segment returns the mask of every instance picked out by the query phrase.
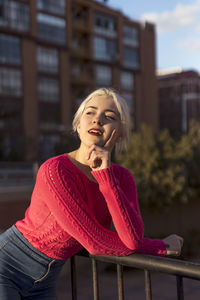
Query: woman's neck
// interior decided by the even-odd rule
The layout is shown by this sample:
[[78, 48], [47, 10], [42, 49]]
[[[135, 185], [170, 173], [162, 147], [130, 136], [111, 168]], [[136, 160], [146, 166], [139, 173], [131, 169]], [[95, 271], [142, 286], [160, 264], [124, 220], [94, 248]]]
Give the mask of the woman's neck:
[[81, 147], [76, 150], [72, 152], [68, 153], [68, 155], [69, 157], [76, 166], [91, 180], [97, 182], [91, 173], [91, 169], [89, 165], [89, 162], [86, 157], [87, 157], [87, 151], [84, 151]]
[[85, 145], [86, 144], [81, 143], [79, 148], [74, 151], [68, 154], [72, 157], [78, 162], [82, 164], [86, 167], [90, 167], [90, 163], [88, 159], [87, 160], [89, 146]]

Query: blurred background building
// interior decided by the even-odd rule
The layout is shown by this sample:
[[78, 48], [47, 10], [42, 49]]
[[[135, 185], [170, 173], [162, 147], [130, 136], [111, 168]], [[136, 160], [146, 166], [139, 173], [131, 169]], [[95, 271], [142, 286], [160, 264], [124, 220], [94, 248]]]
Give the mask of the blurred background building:
[[148, 23], [142, 24], [126, 17], [121, 12], [109, 8], [106, 4], [95, 1], [84, 0], [0, 0], [0, 150], [1, 160], [15, 160], [34, 161], [48, 158], [54, 154], [56, 145], [60, 143], [62, 134], [71, 128], [72, 117], [77, 107], [87, 94], [99, 87], [106, 86], [113, 87], [122, 94], [127, 101], [131, 111], [133, 123], [136, 129], [144, 122], [158, 130], [158, 106], [157, 87], [155, 71], [155, 38], [154, 25]]
[[[30, 201], [37, 171], [40, 162], [57, 153], [57, 145], [63, 145], [62, 149], [66, 150], [65, 146], [66, 138], [71, 144], [70, 135], [66, 135], [71, 129], [73, 115], [81, 101], [93, 90], [102, 86], [113, 87], [124, 96], [130, 108], [134, 129], [138, 129], [143, 122], [158, 130], [167, 128], [177, 137], [186, 132], [191, 119], [200, 120], [200, 76], [197, 72], [177, 70], [155, 74], [156, 64], [155, 35], [155, 28], [153, 24], [147, 23], [143, 24], [135, 20], [131, 20], [120, 12], [107, 6], [106, 1], [78, 0], [0, 0], [0, 209], [1, 213], [0, 224], [0, 232], [12, 225], [17, 220], [23, 218], [26, 209]], [[199, 233], [198, 217], [199, 203], [198, 199], [193, 205], [183, 207], [177, 205], [174, 212], [166, 210], [163, 214], [156, 214], [151, 211], [144, 213], [144, 218], [147, 230], [151, 230], [156, 237], [164, 232], [179, 232], [188, 230], [188, 236]], [[170, 218], [170, 222], [163, 224], [163, 220]], [[193, 248], [195, 238], [189, 244]]]
[[178, 137], [187, 132], [189, 127], [190, 120], [200, 121], [200, 75], [195, 71], [182, 71], [180, 68], [171, 72], [162, 72], [158, 74], [158, 83], [159, 105], [159, 115], [160, 129], [168, 128], [173, 136]]

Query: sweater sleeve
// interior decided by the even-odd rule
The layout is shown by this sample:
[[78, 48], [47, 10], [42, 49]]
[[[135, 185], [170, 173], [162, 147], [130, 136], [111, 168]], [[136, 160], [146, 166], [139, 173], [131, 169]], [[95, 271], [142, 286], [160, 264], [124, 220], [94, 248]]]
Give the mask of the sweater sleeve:
[[104, 196], [114, 224], [116, 230], [121, 240], [127, 247], [135, 252], [156, 255], [165, 255], [166, 247], [163, 241], [158, 239], [150, 239], [144, 238], [144, 226], [140, 211], [138, 202], [137, 197], [137, 191], [135, 181], [132, 175], [129, 171], [122, 167], [115, 165], [111, 165], [110, 167], [97, 171], [92, 172], [93, 175], [99, 183], [99, 187]]
[[39, 169], [37, 179], [41, 197], [42, 197], [54, 217], [61, 227], [65, 231], [78, 241], [89, 253], [94, 254], [122, 256], [130, 254], [134, 252], [122, 243], [117, 233], [104, 228], [96, 219], [90, 209], [84, 201], [83, 196], [80, 191], [78, 180], [74, 178], [72, 173], [60, 160], [49, 160], [42, 165]]

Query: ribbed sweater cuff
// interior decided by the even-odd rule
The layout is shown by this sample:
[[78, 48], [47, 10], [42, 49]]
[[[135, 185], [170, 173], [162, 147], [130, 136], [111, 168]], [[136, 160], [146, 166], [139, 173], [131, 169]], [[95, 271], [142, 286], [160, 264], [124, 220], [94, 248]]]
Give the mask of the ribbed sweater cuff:
[[91, 173], [95, 178], [98, 182], [99, 183], [104, 183], [109, 182], [113, 180], [113, 170], [112, 165], [108, 167], [97, 171], [92, 171]]

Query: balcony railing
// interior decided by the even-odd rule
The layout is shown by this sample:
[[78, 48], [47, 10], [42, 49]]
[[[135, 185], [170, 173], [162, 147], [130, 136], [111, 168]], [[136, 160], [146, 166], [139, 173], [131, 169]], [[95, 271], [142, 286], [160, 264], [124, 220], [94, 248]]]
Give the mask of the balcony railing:
[[37, 163], [33, 163], [15, 162], [0, 162], [0, 188], [12, 187], [21, 186], [33, 186], [38, 169], [38, 165]]
[[[153, 300], [152, 295], [151, 276], [151, 272], [156, 272], [168, 274], [175, 276], [176, 278], [177, 300], [184, 300], [183, 278], [189, 278], [195, 280], [200, 280], [200, 264], [173, 258], [159, 257], [147, 255], [137, 254], [133, 254], [128, 256], [122, 257], [109, 256], [91, 255], [83, 251], [76, 255], [88, 257], [92, 264], [93, 284], [93, 300], [100, 300], [99, 294], [98, 275], [98, 271], [97, 262], [104, 262], [113, 264], [117, 266], [117, 274], [118, 296], [118, 300], [125, 300], [124, 284], [123, 271], [123, 266], [130, 267], [144, 271], [145, 285], [145, 290], [146, 300]], [[76, 256], [71, 258], [70, 265], [71, 266], [72, 300], [78, 300], [77, 290], [76, 269], [76, 261], [75, 263]], [[134, 293], [133, 298], [134, 300]]]

